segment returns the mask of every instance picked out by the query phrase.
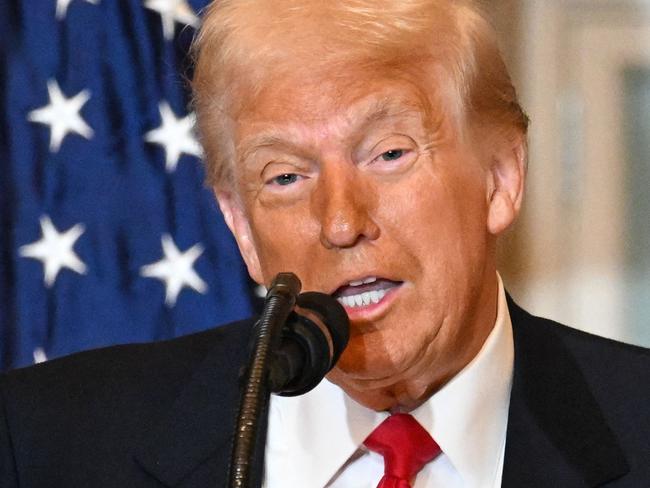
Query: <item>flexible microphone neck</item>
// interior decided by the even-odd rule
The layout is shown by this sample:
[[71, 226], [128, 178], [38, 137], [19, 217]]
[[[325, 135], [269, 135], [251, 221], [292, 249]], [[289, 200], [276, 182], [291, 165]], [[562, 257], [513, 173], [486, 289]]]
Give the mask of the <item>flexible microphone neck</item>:
[[[279, 273], [269, 288], [262, 313], [254, 328], [253, 343], [248, 366], [245, 375], [233, 442], [229, 472], [229, 488], [252, 488], [254, 482], [251, 479], [251, 466], [255, 466], [255, 459], [261, 464], [263, 460], [263, 451], [259, 451], [258, 445], [265, 446], [265, 432], [259, 429], [260, 417], [266, 417], [269, 395], [268, 374], [272, 351], [277, 348], [281, 335], [281, 329], [292, 310], [302, 285], [293, 273]], [[255, 485], [261, 485], [260, 480], [255, 480]]]

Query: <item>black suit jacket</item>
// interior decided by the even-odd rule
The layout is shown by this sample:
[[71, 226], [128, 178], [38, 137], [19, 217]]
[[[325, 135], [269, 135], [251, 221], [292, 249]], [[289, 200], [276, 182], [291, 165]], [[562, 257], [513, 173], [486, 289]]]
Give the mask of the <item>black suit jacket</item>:
[[[245, 321], [171, 341], [144, 345], [129, 345], [83, 353], [5, 375], [0, 380], [0, 484], [1, 488], [102, 487], [225, 487], [238, 394], [238, 371], [247, 358], [249, 333], [253, 322]], [[503, 487], [650, 487], [650, 351], [596, 337], [527, 314], [511, 302], [509, 306], [514, 329], [515, 363], [507, 436], [503, 478]]]

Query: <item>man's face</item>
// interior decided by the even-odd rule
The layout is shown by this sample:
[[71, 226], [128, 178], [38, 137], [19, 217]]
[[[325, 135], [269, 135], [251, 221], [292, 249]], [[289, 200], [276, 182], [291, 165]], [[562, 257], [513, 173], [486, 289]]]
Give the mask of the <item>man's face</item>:
[[360, 75], [335, 82], [301, 79], [270, 86], [234, 120], [237, 164], [235, 176], [239, 199], [222, 193], [219, 200], [254, 280], [267, 285], [278, 272], [290, 271], [298, 274], [304, 289], [334, 294], [344, 305], [351, 321], [350, 342], [330, 378], [367, 406], [379, 409], [416, 401], [444, 383], [471, 359], [492, 327], [495, 313], [493, 241], [487, 225], [490, 201], [490, 154], [460, 135], [457, 124], [439, 98], [405, 74], [399, 78], [379, 79]]

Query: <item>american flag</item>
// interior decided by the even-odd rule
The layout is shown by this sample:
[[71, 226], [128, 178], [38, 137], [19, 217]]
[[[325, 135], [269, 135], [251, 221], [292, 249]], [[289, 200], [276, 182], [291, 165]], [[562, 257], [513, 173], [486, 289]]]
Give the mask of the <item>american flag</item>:
[[250, 285], [234, 244], [210, 192], [204, 188], [201, 149], [193, 131], [187, 80], [191, 73], [187, 52], [207, 0], [1, 0], [0, 5], [0, 141], [0, 369], [22, 366], [81, 350], [119, 343], [159, 340], [197, 331], [251, 314]]

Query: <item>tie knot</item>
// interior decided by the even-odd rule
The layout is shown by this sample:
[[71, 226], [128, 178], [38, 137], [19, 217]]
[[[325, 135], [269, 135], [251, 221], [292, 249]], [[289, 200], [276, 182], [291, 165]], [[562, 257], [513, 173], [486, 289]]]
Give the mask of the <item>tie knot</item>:
[[414, 478], [424, 465], [441, 453], [440, 448], [425, 429], [409, 414], [398, 413], [392, 415], [382, 422], [367, 438], [364, 442], [365, 446], [370, 450], [380, 454], [384, 457], [385, 477], [392, 477], [409, 482]]

